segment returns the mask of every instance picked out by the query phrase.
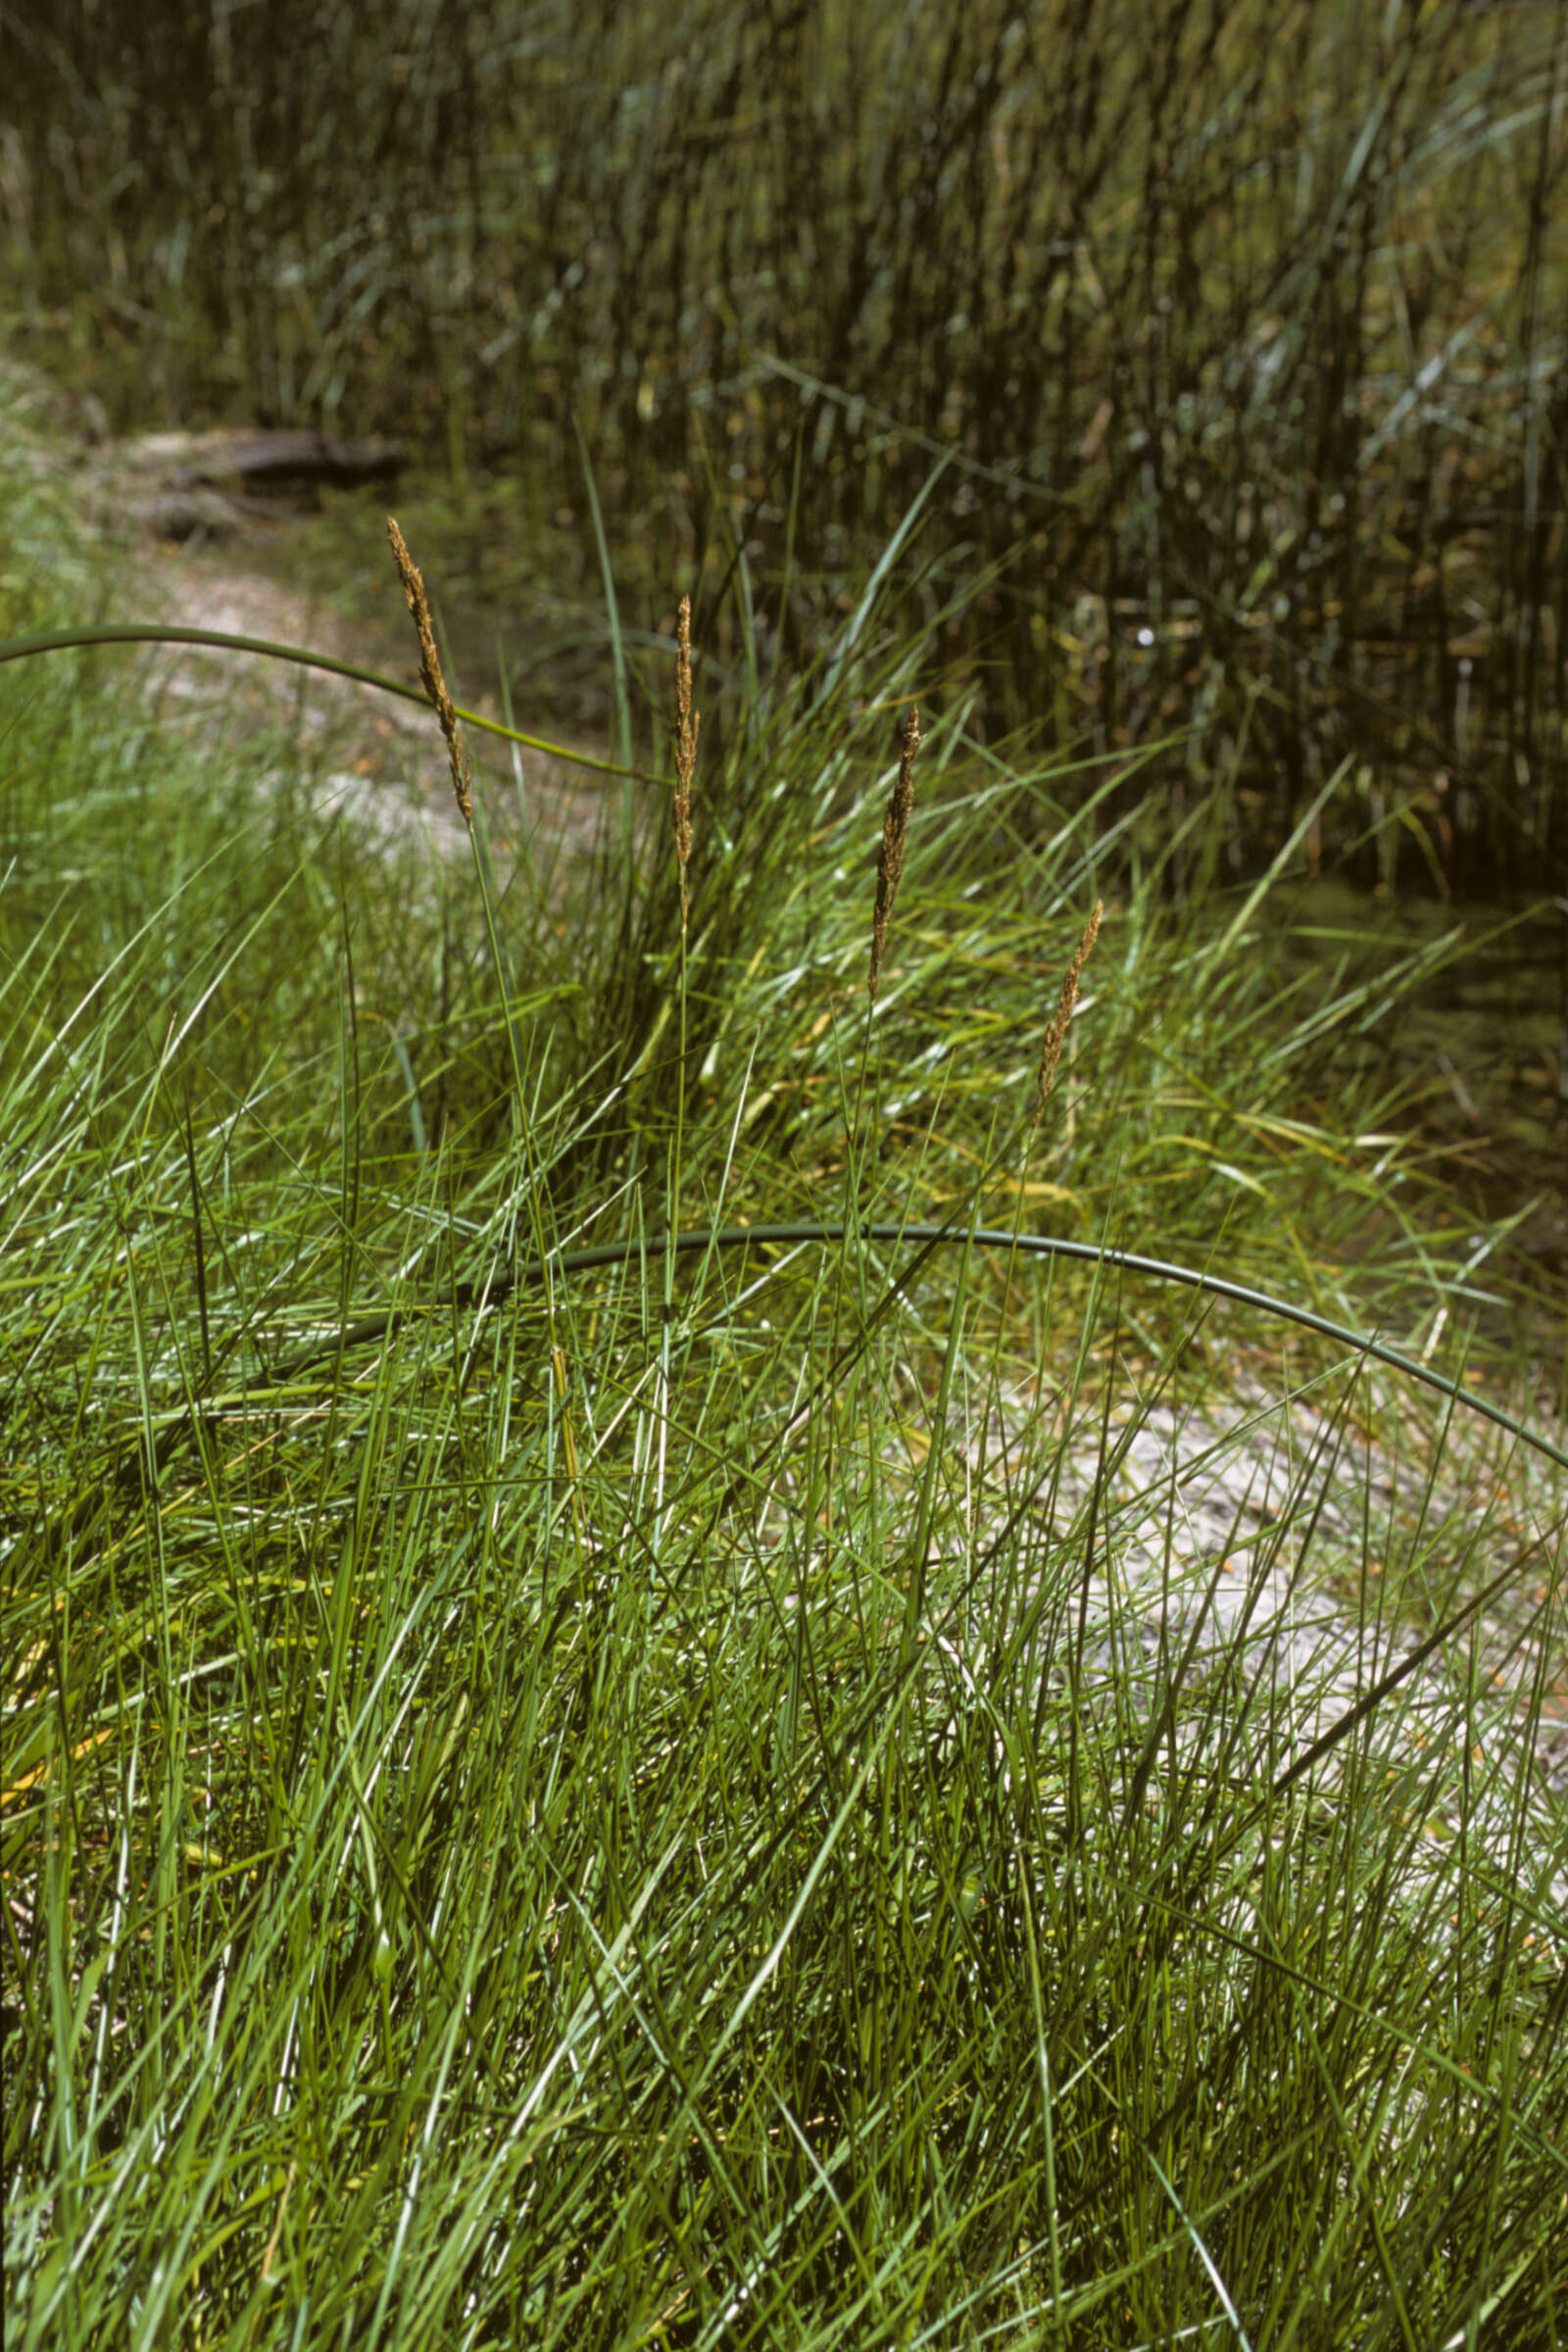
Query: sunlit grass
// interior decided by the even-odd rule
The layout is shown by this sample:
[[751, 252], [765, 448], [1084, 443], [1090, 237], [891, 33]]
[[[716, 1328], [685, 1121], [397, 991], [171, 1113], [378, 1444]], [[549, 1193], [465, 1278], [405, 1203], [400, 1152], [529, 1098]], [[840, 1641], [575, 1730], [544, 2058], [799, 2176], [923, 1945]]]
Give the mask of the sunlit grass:
[[[965, 1246], [981, 1221], [1204, 1266], [1391, 1338], [1457, 1377], [1470, 1286], [1362, 1040], [1410, 967], [1352, 984], [1286, 965], [1271, 888], [1172, 912], [1119, 831], [971, 739], [962, 699], [930, 694], [932, 645], [884, 633], [874, 599], [795, 685], [688, 765], [690, 844], [611, 805], [599, 860], [543, 893], [486, 843], [505, 772], [476, 767], [471, 866], [421, 871], [315, 819], [308, 764], [262, 792], [243, 736], [217, 756], [154, 724], [125, 673], [9, 668], [3, 992], [7, 2285], [17, 2343], [741, 2345], [1547, 2342], [1560, 2325], [1568, 1825], [1536, 1748], [1563, 1672], [1562, 1471], [1547, 1457], [1314, 1337], [1101, 1266], [1041, 1265]], [[872, 1006], [875, 831], [900, 767], [891, 729], [920, 685], [922, 737]], [[840, 1238], [681, 1254], [641, 1247], [668, 1230], [799, 1219]], [[952, 1227], [941, 1250], [860, 1232], [899, 1218]], [[621, 1255], [568, 1272], [561, 1253], [615, 1242]]]

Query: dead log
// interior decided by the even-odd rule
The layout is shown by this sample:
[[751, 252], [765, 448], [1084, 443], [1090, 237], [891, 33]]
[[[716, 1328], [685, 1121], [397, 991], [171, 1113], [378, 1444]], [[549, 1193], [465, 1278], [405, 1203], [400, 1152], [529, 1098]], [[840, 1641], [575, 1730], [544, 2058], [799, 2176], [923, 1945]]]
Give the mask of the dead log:
[[404, 448], [395, 442], [344, 440], [305, 430], [252, 430], [192, 436], [185, 442], [184, 461], [164, 476], [170, 490], [237, 488], [251, 495], [285, 496], [320, 486], [348, 489], [395, 477], [405, 462]]
[[393, 480], [406, 461], [403, 446], [392, 441], [342, 439], [307, 430], [238, 428], [198, 433], [156, 433], [109, 445], [99, 456], [97, 505], [107, 517], [168, 539], [220, 538], [243, 535], [315, 508], [322, 487], [346, 490]]

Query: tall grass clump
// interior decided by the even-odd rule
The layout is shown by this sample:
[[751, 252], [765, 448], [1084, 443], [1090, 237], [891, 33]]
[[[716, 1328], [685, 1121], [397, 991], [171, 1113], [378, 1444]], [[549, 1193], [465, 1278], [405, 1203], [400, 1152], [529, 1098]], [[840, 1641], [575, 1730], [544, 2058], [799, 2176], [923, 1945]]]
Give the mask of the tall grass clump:
[[[1455, 1396], [1475, 1283], [1352, 1041], [1400, 973], [1343, 988], [1279, 961], [1276, 877], [1216, 922], [1163, 912], [1164, 885], [1050, 765], [1015, 768], [977, 741], [962, 698], [912, 703], [936, 657], [870, 594], [789, 690], [745, 707], [696, 766], [701, 633], [676, 624], [675, 842], [610, 809], [598, 858], [540, 895], [491, 826], [505, 779], [462, 745], [422, 583], [399, 557], [470, 829], [462, 876], [390, 868], [241, 732], [214, 753], [161, 723], [132, 674], [85, 669], [68, 703], [43, 661], [7, 665], [6, 826], [48, 811], [0, 899], [4, 1186], [5, 2133], [8, 2321], [19, 2346], [1135, 2344], [1205, 2339], [1303, 2347], [1550, 2342], [1562, 2327], [1568, 1826], [1543, 1735], [1562, 1675], [1563, 1448]], [[1149, 1279], [1125, 1252], [1254, 1281], [1331, 1321], [1380, 1322], [1417, 1361], [1409, 1383], [1368, 1349]], [[891, 798], [897, 834], [867, 925], [876, 810]]]

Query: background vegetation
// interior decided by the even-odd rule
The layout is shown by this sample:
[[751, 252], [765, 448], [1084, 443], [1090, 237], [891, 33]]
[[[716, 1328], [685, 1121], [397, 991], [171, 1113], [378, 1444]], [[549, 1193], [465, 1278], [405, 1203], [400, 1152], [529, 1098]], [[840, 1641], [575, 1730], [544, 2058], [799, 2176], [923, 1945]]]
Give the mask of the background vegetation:
[[[0, 1479], [8, 2316], [21, 2345], [941, 2345], [1552, 2346], [1563, 2340], [1568, 2009], [1563, 1299], [1558, 1262], [1461, 1186], [1409, 1020], [1477, 952], [1455, 909], [1405, 921], [1402, 893], [1554, 884], [1561, 795], [1562, 478], [1545, 216], [1561, 153], [1562, 11], [1228, 10], [977, 12], [488, 12], [395, 5], [375, 44], [331, 9], [9, 12], [3, 176], [18, 288], [9, 326], [120, 420], [183, 413], [395, 426], [447, 471], [412, 538], [445, 609], [486, 615], [557, 562], [585, 602], [616, 785], [591, 846], [553, 837], [518, 764], [475, 736], [474, 829], [455, 863], [323, 812], [358, 722], [313, 738], [237, 701], [197, 720], [126, 656], [76, 650], [0, 665]], [[132, 612], [136, 581], [19, 453], [1, 460], [0, 636]], [[966, 1247], [974, 1222], [1208, 1266], [1396, 1343], [1434, 1379], [1478, 1383], [1501, 1424], [1273, 1315], [1116, 1273]], [[926, 731], [876, 1007], [866, 1000], [876, 844], [911, 702]], [[703, 712], [686, 876], [671, 854], [673, 609], [691, 585]], [[1039, 1124], [1041, 1046], [1094, 905], [1105, 913]], [[838, 1238], [663, 1253], [666, 1231], [796, 1221]], [[497, 710], [539, 657], [501, 637]], [[950, 1225], [939, 1251], [888, 1239], [902, 1220]], [[1324, 901], [1323, 871], [1392, 895]]]

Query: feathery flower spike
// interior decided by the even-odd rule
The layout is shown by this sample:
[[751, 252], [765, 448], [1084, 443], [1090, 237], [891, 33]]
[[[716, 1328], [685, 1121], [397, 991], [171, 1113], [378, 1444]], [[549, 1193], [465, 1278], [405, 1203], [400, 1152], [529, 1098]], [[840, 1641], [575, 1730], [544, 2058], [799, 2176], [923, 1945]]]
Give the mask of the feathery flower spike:
[[1044, 1112], [1053, 1087], [1063, 1042], [1076, 1005], [1082, 972], [1095, 946], [1102, 920], [1102, 903], [1098, 901], [1064, 975], [1058, 1004], [1044, 1042], [1038, 1076], [1038, 1097], [1033, 1123], [1038, 1123]]
[[469, 769], [459, 737], [455, 708], [447, 688], [436, 644], [428, 601], [421, 573], [411, 556], [395, 517], [388, 515], [388, 535], [411, 615], [415, 620], [419, 644], [421, 684], [436, 713], [447, 749], [455, 796], [466, 824], [472, 826], [472, 806]]
[[675, 841], [680, 871], [682, 929], [686, 929], [689, 911], [687, 869], [691, 854], [690, 796], [695, 767], [701, 713], [692, 707], [691, 600], [688, 595], [681, 600], [677, 630], [677, 664], [676, 783], [672, 807]]
[[912, 705], [903, 731], [899, 771], [885, 814], [878, 859], [872, 946], [867, 985], [870, 1001], [875, 1002], [886, 942], [886, 934], [904, 865], [907, 826], [913, 804], [912, 765], [921, 741], [918, 708]]

